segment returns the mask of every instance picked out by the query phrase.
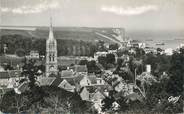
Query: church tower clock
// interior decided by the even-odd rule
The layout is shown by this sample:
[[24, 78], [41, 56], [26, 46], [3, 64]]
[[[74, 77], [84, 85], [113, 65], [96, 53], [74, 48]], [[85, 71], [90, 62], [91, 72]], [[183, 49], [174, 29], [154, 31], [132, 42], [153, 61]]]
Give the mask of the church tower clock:
[[50, 74], [54, 74], [57, 75], [58, 70], [57, 63], [57, 42], [55, 38], [54, 37], [52, 23], [52, 19], [50, 23], [49, 33], [49, 37], [46, 42], [46, 74], [47, 78]]

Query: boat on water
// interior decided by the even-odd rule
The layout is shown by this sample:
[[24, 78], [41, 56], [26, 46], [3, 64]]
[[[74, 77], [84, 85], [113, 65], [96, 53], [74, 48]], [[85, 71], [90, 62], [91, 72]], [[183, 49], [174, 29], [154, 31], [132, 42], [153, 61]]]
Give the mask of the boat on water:
[[157, 43], [155, 44], [157, 45], [165, 45], [165, 43], [161, 42]]

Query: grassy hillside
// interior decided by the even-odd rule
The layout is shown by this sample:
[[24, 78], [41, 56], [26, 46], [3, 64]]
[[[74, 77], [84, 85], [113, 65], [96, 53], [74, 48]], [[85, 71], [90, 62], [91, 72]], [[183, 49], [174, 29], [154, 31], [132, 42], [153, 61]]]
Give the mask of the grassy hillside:
[[[97, 40], [102, 40], [106, 42], [112, 42], [112, 41], [96, 34], [96, 32], [105, 34], [111, 38], [117, 40], [110, 34], [113, 34], [113, 32], [112, 28], [97, 28], [79, 27], [55, 27], [54, 30], [54, 34], [56, 39], [69, 39], [76, 40], [89, 41], [93, 42]], [[45, 38], [49, 37], [48, 36], [49, 29], [47, 28], [49, 27], [38, 27], [34, 30], [30, 30], [24, 29], [26, 30], [21, 29], [21, 30], [14, 28], [16, 29], [1, 29], [0, 34], [0, 36], [5, 35], [12, 35], [16, 34], [28, 37]]]

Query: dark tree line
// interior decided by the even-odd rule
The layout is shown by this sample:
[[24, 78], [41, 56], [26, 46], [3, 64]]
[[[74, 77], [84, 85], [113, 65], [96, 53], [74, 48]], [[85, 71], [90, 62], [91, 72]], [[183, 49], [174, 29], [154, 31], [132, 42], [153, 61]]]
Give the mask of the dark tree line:
[[92, 61], [85, 60], [81, 60], [79, 63], [79, 65], [86, 65], [88, 70], [88, 73], [93, 73], [97, 74], [101, 73], [101, 69], [97, 66], [96, 61], [92, 60]]
[[[7, 47], [7, 54], [16, 54], [19, 56], [23, 56], [27, 54], [32, 50], [37, 50], [41, 55], [45, 55], [46, 41], [46, 39], [38, 38], [33, 38], [27, 37], [20, 35], [16, 34], [14, 35], [5, 35], [1, 36], [0, 41], [0, 54], [3, 54], [4, 52], [4, 46], [6, 43]], [[75, 40], [57, 39], [57, 42], [58, 56], [67, 56], [65, 55], [72, 56], [93, 56], [94, 52], [98, 49], [96, 49], [96, 45], [90, 42], [81, 41]]]
[[108, 54], [105, 56], [100, 56], [98, 57], [98, 61], [105, 69], [112, 68], [115, 66], [115, 59], [116, 59], [114, 54]]

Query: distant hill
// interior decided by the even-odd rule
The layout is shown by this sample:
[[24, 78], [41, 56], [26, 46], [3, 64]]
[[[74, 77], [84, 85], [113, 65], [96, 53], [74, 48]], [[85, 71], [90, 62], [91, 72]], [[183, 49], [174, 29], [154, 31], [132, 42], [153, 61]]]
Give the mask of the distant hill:
[[[54, 27], [54, 35], [56, 39], [68, 39], [77, 40], [88, 41], [93, 42], [97, 40], [102, 40], [106, 42], [118, 42], [120, 41], [113, 36], [114, 35], [116, 35], [116, 33], [114, 33], [113, 28], [98, 28], [80, 27]], [[48, 27], [13, 27], [0, 27], [0, 36], [5, 35], [11, 35], [16, 34], [28, 37], [45, 38], [47, 38], [48, 37], [49, 29]], [[110, 38], [106, 38], [101, 35], [97, 34], [98, 33], [102, 34], [105, 36], [109, 37]]]

